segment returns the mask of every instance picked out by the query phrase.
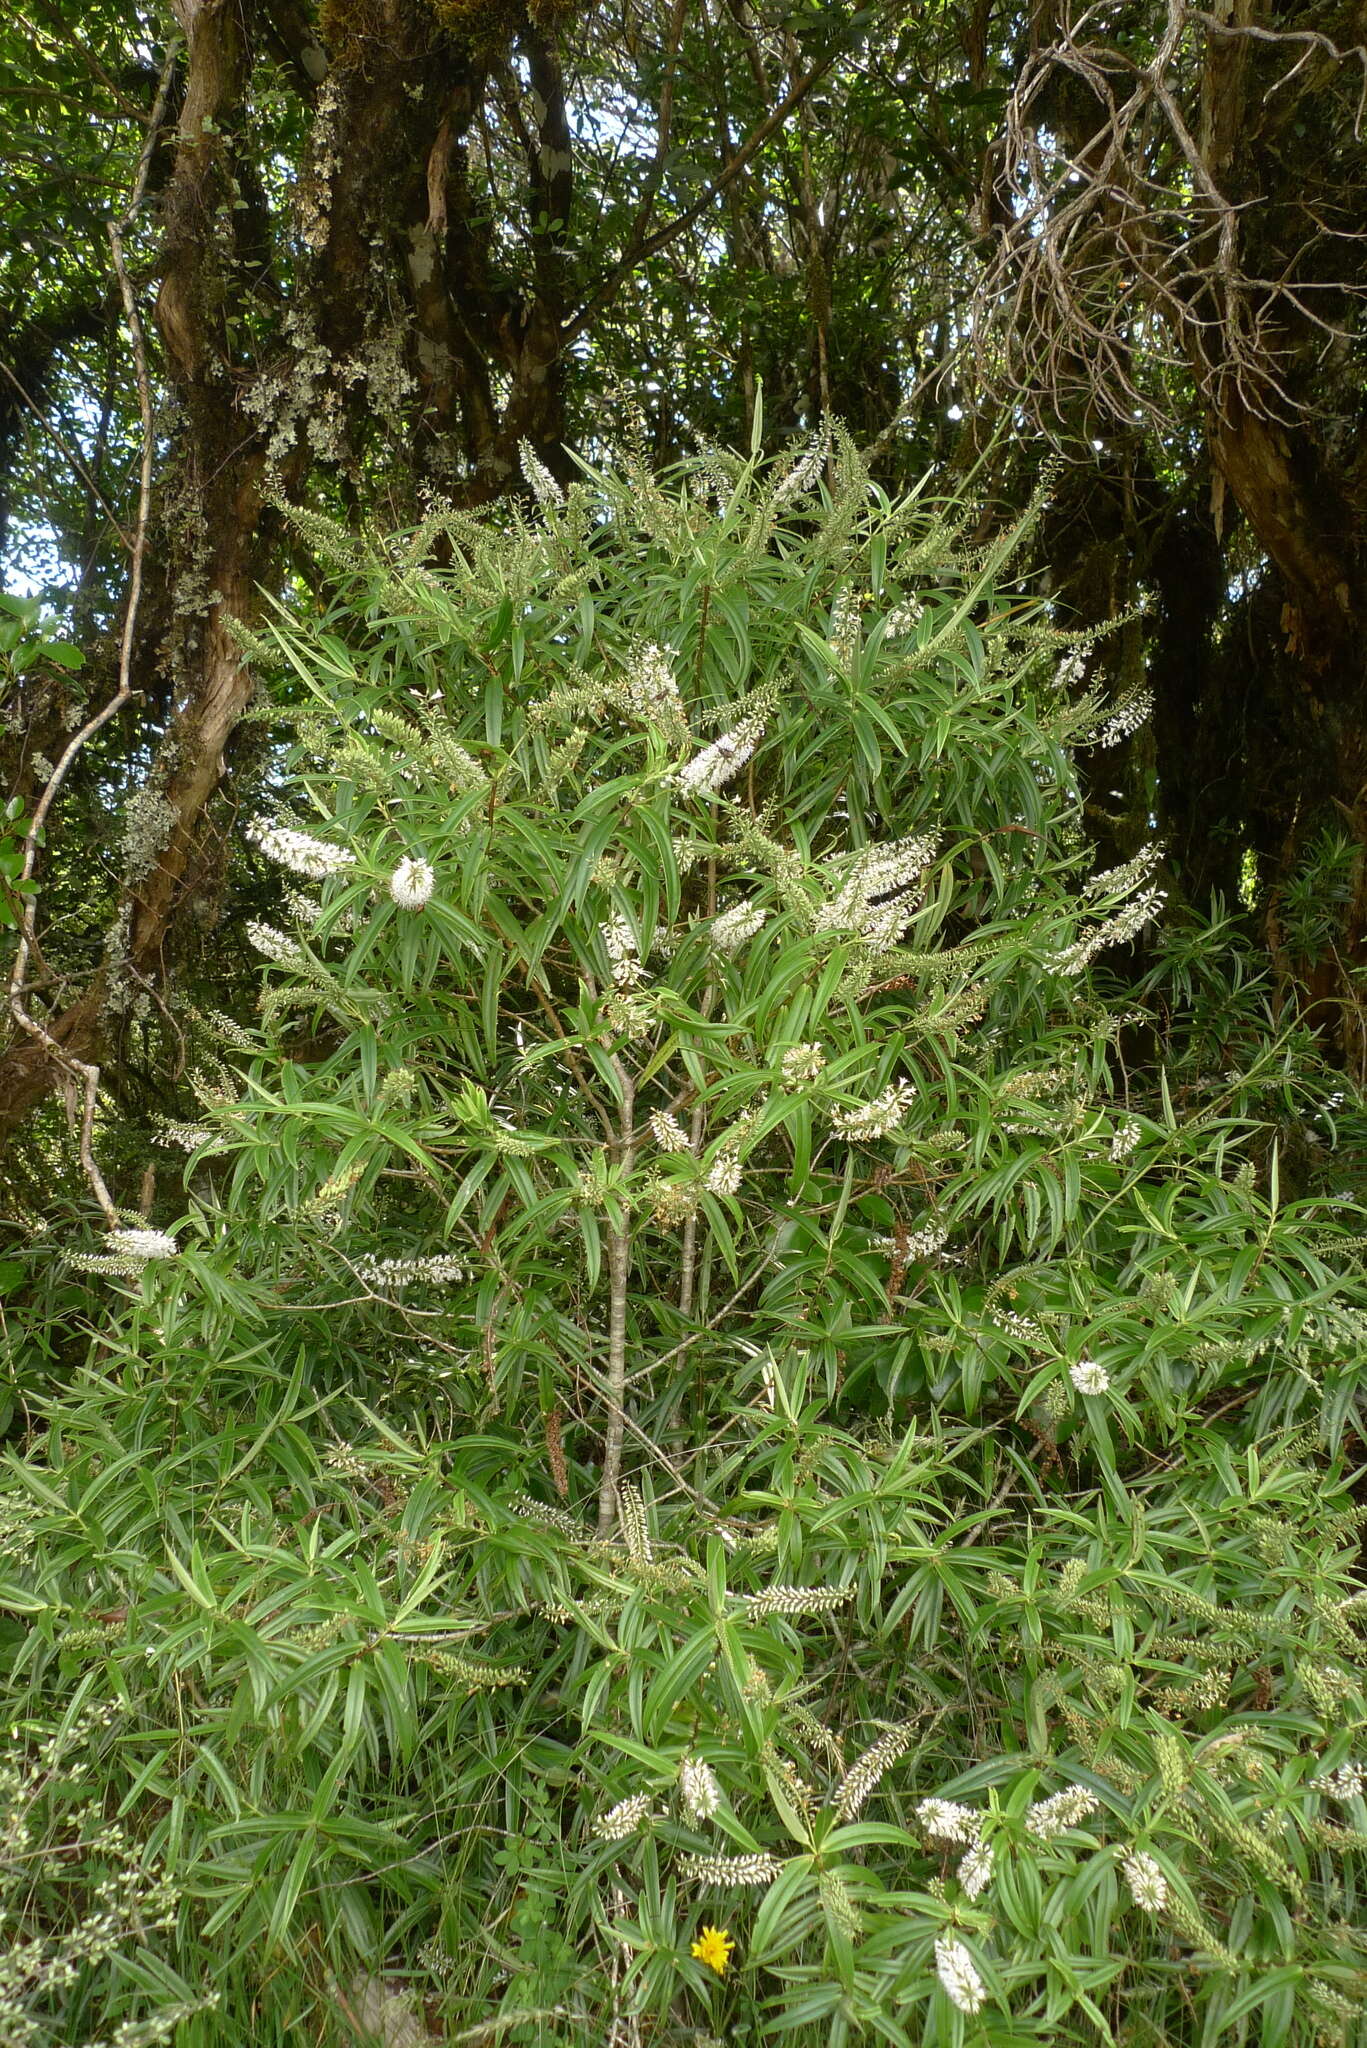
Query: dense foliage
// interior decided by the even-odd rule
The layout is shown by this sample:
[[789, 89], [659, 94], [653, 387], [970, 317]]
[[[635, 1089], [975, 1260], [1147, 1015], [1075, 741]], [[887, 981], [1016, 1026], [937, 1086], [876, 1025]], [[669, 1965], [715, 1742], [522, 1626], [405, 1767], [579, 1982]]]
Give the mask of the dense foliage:
[[829, 7], [804, 0], [27, 0], [0, 20], [0, 973], [0, 2048], [547, 2042], [1322, 2044], [1365, 2040], [1362, 1440], [1367, 1174], [1367, 638], [1363, 24], [1349, 0]]
[[[51, 1204], [72, 1060], [99, 1067], [114, 1179], [136, 1169], [159, 1101], [179, 1069], [183, 1002], [239, 1013], [241, 988], [219, 938], [248, 909], [251, 874], [232, 859], [255, 680], [234, 629], [330, 570], [292, 510], [409, 527], [438, 499], [465, 507], [521, 493], [520, 440], [561, 479], [616, 433], [624, 393], [641, 406], [657, 464], [691, 452], [697, 435], [768, 449], [841, 417], [890, 492], [927, 472], [972, 483], [985, 533], [1021, 517], [1049, 447], [1066, 457], [1030, 542], [1060, 622], [1085, 630], [1123, 616], [1081, 680], [1123, 695], [1148, 680], [1156, 716], [1116, 752], [1079, 754], [1088, 833], [1114, 866], [1157, 818], [1173, 890], [1204, 914], [1214, 891], [1247, 911], [1284, 1005], [1306, 1000], [1322, 1044], [1359, 1081], [1367, 1071], [1367, 678], [1367, 475], [1362, 338], [1363, 35], [1351, 0], [1204, 9], [1185, 0], [996, 8], [987, 0], [843, 7], [781, 0], [87, 0], [34, 0], [0, 19], [0, 109], [10, 180], [0, 239], [0, 583], [12, 603], [39, 600], [56, 658], [0, 665], [0, 803], [18, 802], [34, 932], [0, 1048], [4, 1207]], [[108, 724], [62, 769], [72, 730], [113, 705]], [[1319, 925], [1286, 914], [1311, 874]], [[0, 854], [0, 922], [22, 916]], [[85, 1181], [58, 1170], [61, 1200], [85, 1201]]]
[[[1084, 830], [1076, 753], [1124, 741], [1143, 705], [1078, 689], [1083, 643], [1059, 634], [1017, 576], [1033, 520], [984, 545], [952, 504], [882, 496], [840, 436], [765, 462], [709, 453], [659, 477], [635, 448], [563, 488], [526, 452], [535, 510], [433, 519], [398, 537], [306, 521], [326, 586], [275, 608], [248, 649], [262, 677], [250, 941], [264, 961], [255, 1020], [185, 1019], [194, 1100], [167, 1101], [162, 1143], [190, 1154], [178, 1208], [125, 1216], [93, 1249], [51, 1230], [14, 1258], [31, 1305], [5, 1332], [16, 1437], [0, 1471], [7, 1806], [0, 1886], [19, 1940], [0, 1972], [0, 2032], [17, 2043], [411, 2041], [1305, 2043], [1359, 2039], [1364, 1993], [1364, 1613], [1354, 1476], [1367, 1310], [1352, 1150], [1362, 1119], [1234, 934], [1164, 910], [1151, 845], [1100, 871]], [[1120, 972], [1147, 930], [1146, 980]]]

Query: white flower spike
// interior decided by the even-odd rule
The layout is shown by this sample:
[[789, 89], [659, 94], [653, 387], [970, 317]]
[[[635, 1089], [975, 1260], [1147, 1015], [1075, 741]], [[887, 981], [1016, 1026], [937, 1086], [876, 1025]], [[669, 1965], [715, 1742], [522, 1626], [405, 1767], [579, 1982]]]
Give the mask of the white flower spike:
[[963, 2014], [971, 2016], [978, 2012], [985, 2000], [985, 1988], [967, 1947], [952, 1936], [944, 1936], [935, 1942], [936, 1967], [940, 1982], [951, 2003]]
[[1069, 1368], [1069, 1376], [1077, 1391], [1086, 1396], [1099, 1396], [1107, 1392], [1111, 1384], [1109, 1374], [1105, 1367], [1085, 1357]]
[[112, 1250], [134, 1259], [146, 1261], [175, 1258], [178, 1250], [175, 1239], [167, 1233], [149, 1228], [123, 1228], [110, 1231], [108, 1240]]
[[681, 1761], [679, 1773], [679, 1786], [681, 1803], [686, 1816], [695, 1826], [711, 1818], [719, 1810], [722, 1795], [716, 1778], [710, 1767], [699, 1758], [688, 1756]]
[[992, 1880], [994, 1863], [994, 1853], [990, 1846], [979, 1843], [970, 1848], [960, 1861], [955, 1875], [969, 1897], [976, 1899]]
[[292, 872], [318, 881], [354, 866], [355, 856], [350, 851], [332, 846], [296, 829], [258, 818], [247, 826], [246, 838], [268, 857]]
[[1041, 1842], [1051, 1841], [1067, 1830], [1077, 1826], [1097, 1809], [1099, 1801], [1096, 1795], [1081, 1785], [1072, 1785], [1045, 1799], [1034, 1803], [1028, 1808], [1025, 1817], [1025, 1826], [1028, 1833]]
[[978, 1840], [981, 1824], [979, 1815], [971, 1808], [959, 1802], [931, 1795], [918, 1801], [916, 1813], [922, 1827], [929, 1839], [950, 1844], [974, 1845]]
[[1123, 1858], [1121, 1868], [1135, 1905], [1144, 1912], [1156, 1913], [1162, 1910], [1168, 1899], [1168, 1886], [1166, 1877], [1155, 1859], [1146, 1852], [1135, 1850]]
[[414, 911], [422, 909], [432, 896], [435, 880], [434, 872], [429, 863], [415, 856], [407, 856], [394, 871], [389, 881], [389, 892], [394, 902], [401, 908]]

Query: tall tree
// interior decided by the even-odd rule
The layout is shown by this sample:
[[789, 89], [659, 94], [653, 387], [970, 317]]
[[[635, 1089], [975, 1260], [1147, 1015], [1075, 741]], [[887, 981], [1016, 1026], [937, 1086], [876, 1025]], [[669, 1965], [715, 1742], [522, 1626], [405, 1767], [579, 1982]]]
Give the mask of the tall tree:
[[[1095, 831], [1123, 845], [1158, 812], [1189, 894], [1243, 888], [1257, 865], [1276, 958], [1304, 970], [1344, 1024], [1367, 925], [1363, 807], [1361, 287], [1366, 279], [1350, 207], [1362, 183], [1362, 56], [1346, 10], [1132, 8], [1073, 16], [1059, 0], [1017, 18], [982, 0], [917, 15], [780, 6], [776, 0], [622, 0], [616, 9], [451, 0], [177, 0], [172, 12], [45, 1], [6, 29], [19, 182], [0, 262], [0, 493], [13, 561], [32, 587], [49, 575], [85, 659], [79, 677], [44, 656], [13, 681], [0, 748], [24, 826], [82, 715], [119, 699], [116, 715], [78, 756], [45, 826], [27, 1012], [56, 1045], [19, 1028], [0, 1058], [0, 1130], [11, 1130], [81, 1060], [120, 1085], [138, 1069], [128, 1019], [141, 1009], [175, 1042], [161, 1003], [198, 970], [219, 978], [234, 778], [257, 758], [241, 724], [254, 688], [243, 632], [290, 576], [326, 582], [307, 545], [309, 511], [415, 523], [433, 499], [468, 507], [520, 489], [519, 444], [557, 475], [631, 404], [660, 458], [703, 436], [780, 439], [832, 407], [875, 449], [874, 474], [891, 485], [994, 448], [987, 525], [1033, 489], [1046, 439], [1070, 456], [1041, 545], [1059, 616], [1090, 624], [1150, 601], [1099, 659], [1126, 686], [1147, 666], [1158, 711], [1117, 801], [1111, 764], [1092, 792]], [[148, 529], [138, 552], [138, 362], [105, 227], [143, 193], [122, 238], [155, 420]], [[1342, 914], [1322, 940], [1291, 933], [1283, 907], [1330, 820]], [[120, 669], [134, 551], [142, 592]]]
[[1362, 378], [1367, 249], [1359, 230], [1367, 170], [1367, 54], [1360, 8], [1236, 4], [1212, 12], [1175, 0], [1163, 8], [1074, 9], [1055, 3], [1034, 8], [989, 186], [995, 248], [980, 295], [978, 364], [990, 384], [1052, 432], [1101, 449], [1129, 497], [1122, 539], [1162, 608], [1151, 671], [1157, 693], [1158, 802], [1189, 888], [1235, 887], [1243, 852], [1257, 859], [1276, 943], [1278, 900], [1326, 827], [1351, 849], [1346, 911], [1320, 957], [1302, 962], [1316, 994], [1330, 1002], [1344, 1053], [1367, 1072], [1356, 986], [1367, 950], [1367, 422]]
[[[751, 29], [703, 19], [683, 0], [661, 15], [633, 7], [621, 24], [627, 55], [613, 48], [613, 25], [557, 4], [467, 6], [456, 0], [325, 0], [316, 13], [292, 0], [174, 0], [174, 22], [141, 15], [125, 25], [124, 62], [144, 89], [145, 135], [114, 88], [107, 54], [88, 47], [83, 92], [75, 90], [77, 24], [54, 6], [39, 27], [33, 68], [63, 73], [63, 92], [48, 95], [47, 161], [72, 120], [95, 114], [127, 185], [160, 187], [124, 235], [134, 283], [156, 281], [154, 318], [137, 340], [138, 372], [161, 406], [149, 526], [125, 507], [125, 539], [136, 530], [123, 668], [109, 646], [90, 678], [92, 703], [117, 693], [129, 815], [109, 939], [77, 985], [59, 981], [35, 1015], [23, 992], [34, 948], [21, 947], [15, 991], [16, 1036], [0, 1064], [0, 1130], [12, 1128], [64, 1075], [101, 1059], [130, 991], [158, 990], [184, 941], [185, 910], [208, 886], [222, 835], [211, 813], [254, 684], [243, 637], [288, 568], [308, 570], [290, 508], [317, 504], [413, 520], [431, 494], [470, 507], [517, 487], [521, 446], [556, 473], [565, 471], [566, 364], [639, 270], [717, 208], [833, 66], [857, 29], [813, 15], [784, 29], [788, 69], [714, 167], [671, 158], [671, 113], [688, 67], [717, 28], [751, 46]], [[96, 264], [77, 322], [108, 335], [116, 301], [107, 260]], [[573, 138], [566, 65], [575, 67], [587, 117]], [[25, 731], [24, 763], [47, 762], [46, 732]], [[108, 734], [86, 769], [107, 778], [114, 749]], [[105, 170], [99, 197], [108, 206], [120, 174]]]

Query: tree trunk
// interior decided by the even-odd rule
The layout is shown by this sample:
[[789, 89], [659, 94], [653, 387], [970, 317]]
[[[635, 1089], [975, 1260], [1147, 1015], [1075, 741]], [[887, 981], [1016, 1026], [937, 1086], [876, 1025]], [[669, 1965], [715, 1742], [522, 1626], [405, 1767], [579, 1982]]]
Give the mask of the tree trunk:
[[[466, 504], [486, 501], [516, 484], [521, 441], [564, 474], [562, 363], [573, 168], [563, 78], [552, 42], [529, 18], [508, 22], [528, 61], [532, 123], [521, 121], [530, 192], [533, 289], [528, 297], [498, 276], [490, 229], [467, 189], [463, 142], [500, 57], [446, 33], [425, 0], [387, 0], [324, 11], [328, 50], [294, 0], [174, 0], [186, 47], [185, 99], [162, 214], [161, 282], [155, 310], [174, 431], [159, 485], [154, 609], [170, 623], [158, 652], [140, 640], [138, 683], [145, 706], [169, 697], [170, 716], [135, 814], [139, 828], [102, 966], [76, 998], [42, 1021], [65, 1054], [95, 1065], [111, 1050], [118, 1013], [144, 984], [162, 984], [174, 967], [179, 919], [202, 876], [211, 808], [254, 683], [234, 628], [254, 622], [262, 591], [279, 583], [284, 556], [279, 502], [304, 502], [320, 468], [360, 484], [379, 444], [413, 501], [424, 478]], [[243, 109], [258, 38], [267, 38], [312, 106], [312, 133], [300, 180], [293, 292], [271, 274], [272, 235], [265, 195], [243, 131]], [[0, 1139], [63, 1078], [63, 1064], [48, 1046], [21, 1036], [0, 1056]]]

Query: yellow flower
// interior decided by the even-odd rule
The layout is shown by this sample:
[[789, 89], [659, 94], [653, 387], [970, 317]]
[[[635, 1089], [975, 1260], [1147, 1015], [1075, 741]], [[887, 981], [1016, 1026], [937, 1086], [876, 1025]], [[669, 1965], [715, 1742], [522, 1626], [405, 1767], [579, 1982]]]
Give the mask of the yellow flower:
[[724, 1977], [735, 1945], [728, 1932], [706, 1925], [702, 1930], [699, 1938], [691, 1944], [691, 1956], [710, 1968], [720, 1977]]

